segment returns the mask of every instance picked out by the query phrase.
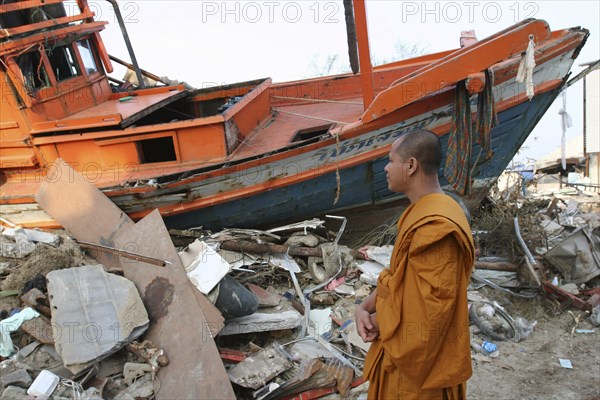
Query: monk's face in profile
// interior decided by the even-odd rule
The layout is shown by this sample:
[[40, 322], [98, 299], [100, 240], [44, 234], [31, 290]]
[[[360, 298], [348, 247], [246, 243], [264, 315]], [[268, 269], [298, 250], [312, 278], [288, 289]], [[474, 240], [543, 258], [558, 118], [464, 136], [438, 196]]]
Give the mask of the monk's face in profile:
[[408, 181], [408, 169], [409, 165], [407, 161], [399, 154], [398, 149], [402, 144], [403, 138], [398, 138], [392, 145], [389, 155], [389, 161], [385, 168], [388, 189], [393, 192], [405, 192]]

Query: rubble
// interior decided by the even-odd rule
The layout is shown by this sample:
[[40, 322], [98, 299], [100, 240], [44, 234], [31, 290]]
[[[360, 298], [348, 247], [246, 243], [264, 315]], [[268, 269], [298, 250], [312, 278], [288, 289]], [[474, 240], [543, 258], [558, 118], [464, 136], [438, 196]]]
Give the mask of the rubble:
[[33, 382], [31, 377], [28, 372], [24, 369], [20, 369], [16, 371], [5, 375], [0, 378], [0, 384], [5, 387], [10, 386], [17, 386], [21, 387], [26, 388]]
[[[11, 307], [30, 306], [42, 315], [26, 322], [12, 334], [21, 351], [10, 359], [29, 363], [35, 372], [44, 369], [75, 383], [59, 383], [53, 394], [54, 398], [71, 397], [88, 387], [90, 398], [141, 398], [202, 397], [270, 399], [281, 398], [316, 398], [329, 395], [357, 397], [368, 389], [360, 377], [369, 345], [358, 336], [354, 322], [354, 307], [375, 289], [379, 273], [389, 266], [394, 238], [389, 228], [372, 243], [363, 242], [351, 249], [339, 244], [344, 225], [335, 233], [327, 229], [336, 218], [300, 222], [268, 230], [230, 229], [220, 232], [167, 230], [156, 211], [135, 224], [73, 173], [72, 182], [58, 182], [58, 190], [44, 186], [39, 197], [78, 241], [61, 234], [58, 247], [42, 244], [22, 260], [12, 259], [2, 269], [3, 287], [21, 295], [6, 298]], [[553, 318], [568, 316], [568, 323], [555, 328], [580, 341], [597, 334], [591, 327], [600, 325], [600, 297], [597, 255], [600, 220], [587, 203], [539, 196], [525, 199], [505, 191], [500, 198], [490, 199], [475, 216], [472, 227], [479, 251], [469, 291], [473, 363], [508, 370], [513, 367], [507, 357], [535, 342], [540, 333], [540, 311]], [[88, 353], [84, 343], [73, 341], [63, 345], [65, 338], [50, 334], [59, 310], [73, 308], [68, 315], [82, 325], [93, 323], [78, 306], [83, 299], [98, 297], [97, 285], [108, 277], [129, 280], [148, 317], [148, 329], [135, 342], [129, 331], [120, 333], [122, 350], [104, 359], [118, 347], [104, 353]], [[67, 253], [78, 257], [55, 262], [50, 268], [58, 271], [39, 270], [42, 281], [48, 280], [48, 288], [38, 286], [32, 275], [18, 281], [11, 278], [23, 265], [34, 266], [30, 258], [40, 251], [64, 252], [64, 241], [72, 247]], [[56, 277], [87, 269], [78, 254], [81, 241], [115, 248], [112, 255], [84, 245], [102, 266], [95, 267], [102, 278], [85, 274], [71, 281], [72, 290], [57, 289]], [[66, 191], [82, 192], [94, 205], [94, 214], [86, 222], [96, 226], [86, 231], [84, 210], [72, 216], [63, 211], [65, 207], [82, 207]], [[113, 298], [116, 315], [104, 319], [114, 322], [132, 310]], [[522, 304], [544, 304], [544, 310], [525, 313]], [[20, 369], [11, 364], [9, 369], [0, 369], [0, 378]], [[72, 363], [97, 364], [96, 368], [85, 370]], [[514, 222], [516, 216], [524, 245], [520, 244]], [[487, 342], [493, 342], [496, 351], [486, 351]], [[77, 300], [69, 300], [68, 292], [78, 293]], [[54, 208], [58, 197], [63, 203], [59, 209]], [[126, 258], [125, 249], [138, 258]], [[107, 325], [101, 331], [115, 333]], [[114, 293], [116, 285], [108, 284]]]
[[256, 390], [263, 386], [274, 377], [291, 368], [293, 364], [283, 349], [276, 342], [272, 346], [259, 352], [252, 356], [247, 358], [229, 370], [228, 373], [229, 377], [232, 382], [244, 387]]
[[303, 316], [297, 311], [292, 309], [286, 311], [274, 313], [267, 313], [257, 312], [247, 316], [235, 318], [226, 321], [226, 324], [219, 334], [221, 336], [235, 335], [259, 332], [265, 332], [290, 329], [298, 327], [302, 324]]

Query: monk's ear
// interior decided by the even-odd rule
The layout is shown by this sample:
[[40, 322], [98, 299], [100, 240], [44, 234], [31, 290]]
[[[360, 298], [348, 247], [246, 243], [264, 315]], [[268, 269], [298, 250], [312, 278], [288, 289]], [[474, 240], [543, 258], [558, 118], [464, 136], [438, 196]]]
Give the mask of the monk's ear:
[[409, 176], [415, 173], [418, 169], [419, 165], [418, 161], [415, 157], [411, 157], [408, 161], [408, 170], [407, 172]]

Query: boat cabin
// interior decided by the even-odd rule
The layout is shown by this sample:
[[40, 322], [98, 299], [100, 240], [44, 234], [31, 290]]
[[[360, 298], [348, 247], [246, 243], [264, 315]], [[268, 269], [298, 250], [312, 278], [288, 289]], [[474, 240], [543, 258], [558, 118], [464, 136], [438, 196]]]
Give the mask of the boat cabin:
[[248, 134], [270, 116], [268, 91], [271, 81], [266, 79], [215, 88], [188, 90], [182, 85], [163, 85], [150, 88], [137, 88], [107, 76], [113, 71], [112, 57], [107, 53], [99, 33], [107, 23], [92, 20], [94, 15], [85, 0], [78, 0], [76, 15], [68, 15], [62, 0], [9, 0], [0, 5], [0, 90], [2, 94], [2, 110], [0, 117], [0, 136], [2, 144], [0, 155], [0, 167], [7, 176], [13, 171], [34, 171], [46, 166], [59, 157], [80, 170], [91, 163], [102, 170], [152, 163], [214, 162], [226, 158]]

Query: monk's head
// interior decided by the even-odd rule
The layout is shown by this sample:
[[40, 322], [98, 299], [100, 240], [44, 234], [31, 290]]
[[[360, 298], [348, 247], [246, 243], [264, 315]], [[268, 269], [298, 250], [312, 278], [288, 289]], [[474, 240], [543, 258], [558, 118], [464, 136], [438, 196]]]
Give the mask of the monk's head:
[[385, 168], [388, 184], [390, 191], [408, 193], [412, 188], [417, 190], [426, 189], [433, 184], [436, 190], [440, 187], [437, 179], [438, 171], [440, 167], [442, 156], [442, 150], [439, 137], [430, 131], [422, 129], [416, 129], [405, 134], [393, 143], [391, 149], [389, 156], [389, 161]]

